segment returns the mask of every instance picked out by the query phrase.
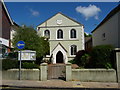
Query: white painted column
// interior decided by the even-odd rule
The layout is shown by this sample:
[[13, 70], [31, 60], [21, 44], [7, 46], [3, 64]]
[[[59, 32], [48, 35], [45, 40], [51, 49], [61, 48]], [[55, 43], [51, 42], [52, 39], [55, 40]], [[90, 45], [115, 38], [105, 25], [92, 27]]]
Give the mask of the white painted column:
[[68, 63], [66, 65], [66, 81], [71, 81], [72, 79], [72, 70], [71, 65], [72, 64]]
[[43, 81], [47, 81], [47, 63], [42, 63], [40, 66], [40, 80]]

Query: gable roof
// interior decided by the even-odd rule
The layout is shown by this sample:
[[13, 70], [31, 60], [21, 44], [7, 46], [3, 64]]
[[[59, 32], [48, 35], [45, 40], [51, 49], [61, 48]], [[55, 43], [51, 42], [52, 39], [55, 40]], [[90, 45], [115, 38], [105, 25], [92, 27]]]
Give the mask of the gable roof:
[[93, 33], [95, 31], [102, 25], [107, 21], [114, 15], [119, 11], [120, 11], [120, 4], [110, 12], [104, 19], [92, 32]]
[[84, 26], [84, 25], [73, 19], [64, 14], [60, 12], [58, 12], [58, 13], [49, 18], [45, 21], [38, 25], [37, 27], [41, 25], [45, 22], [49, 20], [58, 14], [60, 14], [73, 21], [76, 22], [76, 23], [81, 25]]
[[59, 44], [67, 53], [67, 50], [63, 47], [61, 43], [59, 42], [56, 46], [52, 51], [53, 52], [57, 47]]
[[14, 24], [11, 18], [9, 13], [3, 0], [1, 0], [2, 5], [6, 13], [11, 24], [11, 25], [15, 25]]
[[18, 27], [21, 27], [15, 22], [13, 22], [14, 25]]

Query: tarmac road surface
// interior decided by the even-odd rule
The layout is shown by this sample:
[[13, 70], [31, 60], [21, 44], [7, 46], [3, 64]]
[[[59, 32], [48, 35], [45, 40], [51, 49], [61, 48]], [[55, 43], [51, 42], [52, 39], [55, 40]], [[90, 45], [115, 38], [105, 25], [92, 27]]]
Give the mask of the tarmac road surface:
[[2, 87], [2, 89], [0, 90], [120, 90], [119, 88], [24, 88], [10, 87]]

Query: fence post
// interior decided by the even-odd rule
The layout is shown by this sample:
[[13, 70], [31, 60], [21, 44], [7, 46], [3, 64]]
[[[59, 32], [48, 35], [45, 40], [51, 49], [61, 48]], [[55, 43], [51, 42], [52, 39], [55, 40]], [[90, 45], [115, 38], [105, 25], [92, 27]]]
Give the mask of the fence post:
[[42, 63], [40, 66], [40, 80], [42, 81], [46, 81], [47, 79], [47, 63]]
[[68, 63], [66, 65], [66, 81], [71, 81], [72, 79], [72, 70], [71, 65], [72, 64]]
[[115, 48], [116, 58], [116, 63], [117, 67], [116, 65], [117, 69], [117, 80], [119, 84], [120, 82], [120, 48]]

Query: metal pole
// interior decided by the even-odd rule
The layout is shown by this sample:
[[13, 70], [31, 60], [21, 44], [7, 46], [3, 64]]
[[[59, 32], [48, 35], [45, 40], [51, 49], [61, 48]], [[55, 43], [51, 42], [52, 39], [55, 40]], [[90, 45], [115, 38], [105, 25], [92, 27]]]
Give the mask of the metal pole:
[[20, 51], [20, 60], [19, 71], [19, 80], [21, 80], [21, 49]]

